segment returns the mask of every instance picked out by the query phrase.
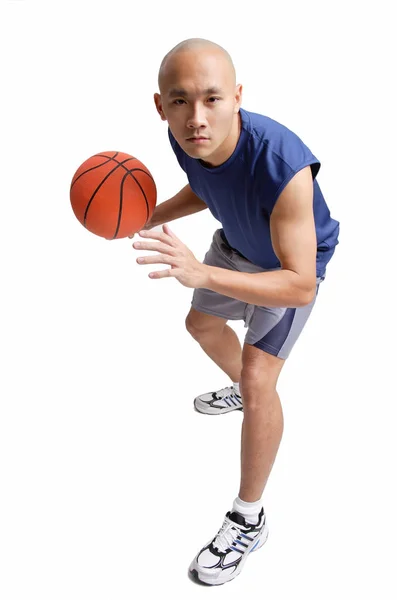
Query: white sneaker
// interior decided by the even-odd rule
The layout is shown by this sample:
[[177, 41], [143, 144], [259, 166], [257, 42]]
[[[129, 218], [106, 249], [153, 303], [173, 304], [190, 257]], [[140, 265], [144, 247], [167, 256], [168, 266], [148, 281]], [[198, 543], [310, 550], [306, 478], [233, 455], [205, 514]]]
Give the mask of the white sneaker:
[[266, 541], [269, 533], [265, 515], [262, 507], [256, 524], [247, 523], [243, 516], [235, 512], [228, 512], [221, 528], [216, 536], [205, 546], [201, 550], [190, 565], [189, 570], [194, 579], [209, 585], [220, 585], [233, 579], [240, 573], [250, 553], [260, 548]]
[[194, 405], [198, 412], [206, 414], [219, 414], [229, 412], [235, 410], [243, 410], [243, 405], [241, 396], [235, 391], [233, 386], [229, 386], [218, 391], [206, 393], [195, 398]]

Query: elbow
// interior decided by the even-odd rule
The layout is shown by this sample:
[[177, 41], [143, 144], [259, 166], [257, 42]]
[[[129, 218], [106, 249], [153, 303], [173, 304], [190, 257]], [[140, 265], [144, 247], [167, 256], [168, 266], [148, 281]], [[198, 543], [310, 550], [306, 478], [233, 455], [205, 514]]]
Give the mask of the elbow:
[[298, 302], [297, 307], [302, 307], [310, 305], [314, 300], [316, 296], [316, 292], [317, 290], [316, 286], [312, 286], [309, 288], [301, 289], [297, 297]]
[[300, 307], [304, 307], [312, 304], [316, 298], [317, 290], [317, 279], [315, 270], [314, 269], [307, 273], [300, 273], [298, 277], [295, 280], [296, 297], [298, 304], [295, 306]]

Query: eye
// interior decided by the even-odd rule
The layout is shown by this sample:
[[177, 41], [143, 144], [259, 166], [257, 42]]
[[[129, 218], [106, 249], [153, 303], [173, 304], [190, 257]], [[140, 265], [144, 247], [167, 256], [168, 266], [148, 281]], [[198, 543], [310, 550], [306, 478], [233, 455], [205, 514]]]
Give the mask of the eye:
[[177, 99], [175, 100], [174, 100], [173, 104], [178, 105], [182, 105], [178, 103], [185, 103], [185, 101], [181, 99]]
[[215, 97], [211, 97], [207, 100], [211, 103], [215, 103], [221, 99], [219, 98]]

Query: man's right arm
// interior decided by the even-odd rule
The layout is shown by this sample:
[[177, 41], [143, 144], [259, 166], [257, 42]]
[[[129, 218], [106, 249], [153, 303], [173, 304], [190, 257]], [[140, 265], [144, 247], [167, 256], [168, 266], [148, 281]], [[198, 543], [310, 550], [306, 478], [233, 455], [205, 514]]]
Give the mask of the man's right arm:
[[196, 195], [188, 184], [172, 198], [156, 206], [152, 216], [148, 223], [151, 228], [203, 210], [207, 208], [207, 204]]

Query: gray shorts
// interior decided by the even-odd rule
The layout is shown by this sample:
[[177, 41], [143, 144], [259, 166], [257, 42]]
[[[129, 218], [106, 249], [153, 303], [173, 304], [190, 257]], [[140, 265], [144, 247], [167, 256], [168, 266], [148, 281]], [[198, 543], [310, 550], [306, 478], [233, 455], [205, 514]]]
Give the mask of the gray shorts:
[[[270, 308], [248, 304], [239, 300], [231, 298], [205, 288], [198, 288], [194, 291], [191, 304], [197, 311], [231, 320], [244, 320], [244, 326], [248, 328], [244, 342], [282, 359], [286, 359], [299, 336], [311, 312], [315, 302], [320, 284], [324, 277], [317, 277], [317, 293], [312, 303], [303, 307], [293, 308]], [[241, 272], [254, 273], [263, 272], [267, 270], [252, 263], [229, 245], [222, 229], [217, 229], [214, 234], [211, 246], [205, 256], [203, 263], [209, 265]]]

